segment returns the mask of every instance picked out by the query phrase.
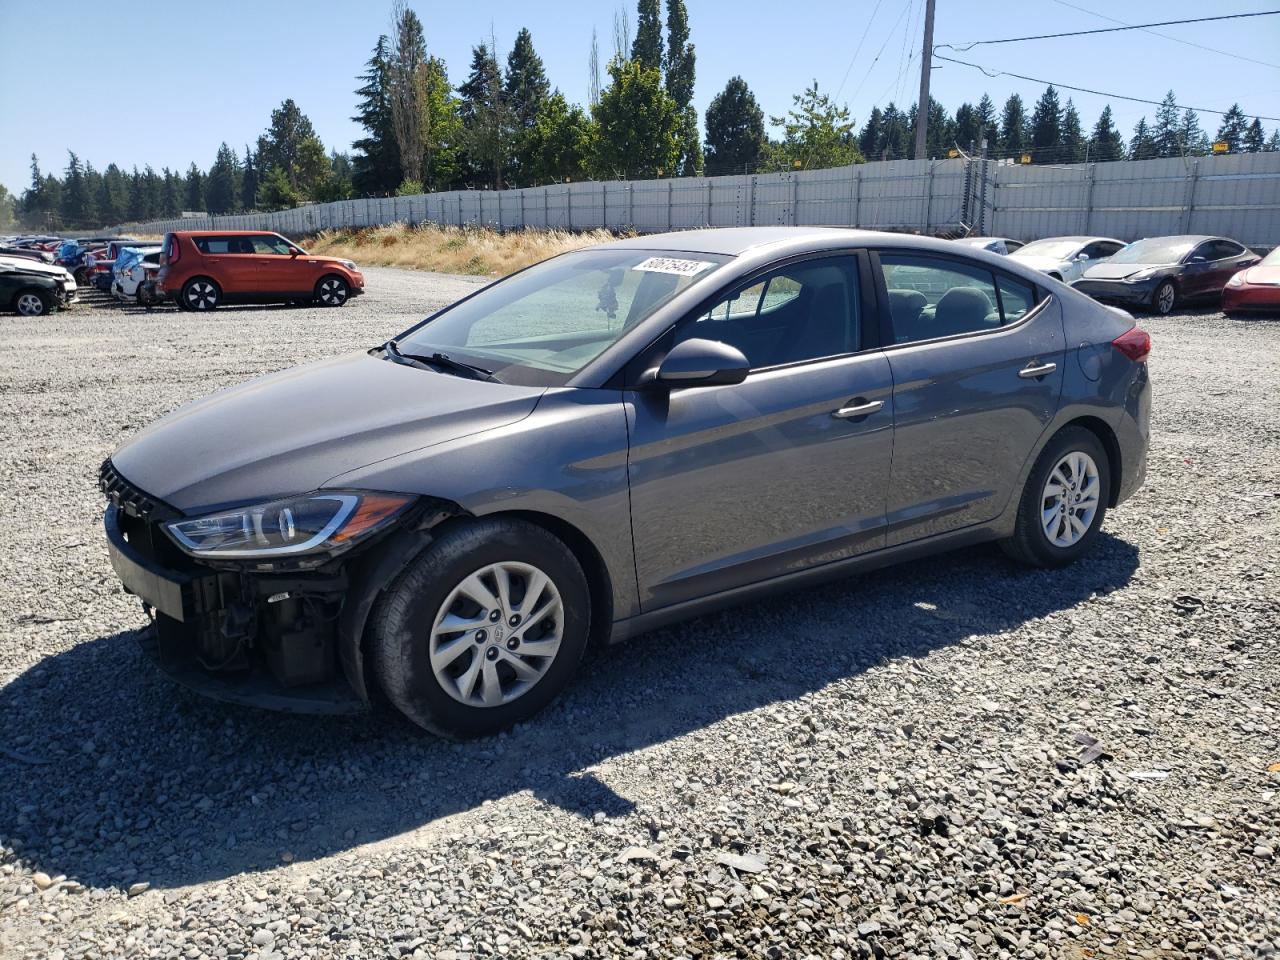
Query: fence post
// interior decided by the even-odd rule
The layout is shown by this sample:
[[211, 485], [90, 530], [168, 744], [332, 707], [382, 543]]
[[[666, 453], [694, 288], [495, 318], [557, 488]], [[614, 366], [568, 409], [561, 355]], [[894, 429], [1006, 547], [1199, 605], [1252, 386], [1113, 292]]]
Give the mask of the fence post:
[[934, 179], [934, 166], [935, 160], [928, 160], [929, 165], [926, 186], [926, 204], [923, 233], [928, 234], [931, 222], [932, 202], [932, 191]]
[[568, 230], [572, 232], [574, 228], [573, 222], [572, 197], [572, 183], [566, 184], [566, 213]]
[[1088, 163], [1085, 171], [1086, 183], [1084, 219], [1083, 233], [1090, 236], [1093, 204], [1092, 203], [1095, 175], [1095, 164]]
[[790, 188], [790, 225], [797, 225], [798, 221], [798, 173], [794, 171], [790, 175], [791, 179]]
[[708, 177], [706, 181], [706, 224], [709, 228], [712, 222], [713, 202], [713, 183], [712, 179]]
[[667, 229], [669, 232], [672, 228], [673, 216], [673, 181], [669, 179], [667, 181]]
[[1198, 168], [1199, 160], [1193, 160], [1190, 173], [1188, 178], [1186, 196], [1184, 202], [1184, 206], [1182, 226], [1182, 233], [1186, 234], [1190, 233], [1195, 194], [1198, 177]]
[[602, 204], [601, 227], [607, 230], [608, 226], [607, 201], [607, 181], [601, 181], [602, 197]]
[[634, 181], [627, 181], [628, 201], [628, 221], [627, 226], [633, 229], [635, 224], [634, 209]]
[[749, 226], [755, 226], [755, 201], [756, 183], [757, 175], [751, 175], [749, 183], [748, 203], [749, 219]]

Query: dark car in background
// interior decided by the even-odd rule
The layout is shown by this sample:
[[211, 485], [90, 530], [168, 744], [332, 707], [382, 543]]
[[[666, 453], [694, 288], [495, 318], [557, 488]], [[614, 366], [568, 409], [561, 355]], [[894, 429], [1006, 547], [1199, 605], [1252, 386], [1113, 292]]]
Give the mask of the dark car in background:
[[143, 430], [101, 467], [109, 557], [119, 579], [156, 614], [143, 644], [172, 674], [213, 697], [301, 710], [350, 710], [379, 691], [417, 724], [455, 736], [498, 731], [536, 712], [566, 685], [591, 638], [606, 643], [745, 599], [979, 541], [999, 541], [1013, 558], [1041, 567], [1088, 561], [1106, 514], [1144, 482], [1149, 418], [1148, 337], [1126, 313], [1105, 307], [1013, 260], [939, 240], [841, 228], [736, 228], [639, 237], [563, 254], [489, 285], [377, 347], [275, 373], [190, 404]]
[[1226, 238], [1195, 235], [1184, 235], [1142, 239], [1128, 245], [1115, 253], [1105, 262], [1089, 268], [1072, 286], [1095, 299], [1125, 306], [1147, 308], [1164, 315], [1186, 302], [1219, 300], [1228, 281], [1239, 271], [1257, 263], [1259, 258], [1242, 244]]
[[29, 318], [47, 315], [58, 309], [71, 305], [77, 298], [77, 285], [68, 271], [54, 265], [23, 258], [0, 257], [0, 310], [7, 310]]

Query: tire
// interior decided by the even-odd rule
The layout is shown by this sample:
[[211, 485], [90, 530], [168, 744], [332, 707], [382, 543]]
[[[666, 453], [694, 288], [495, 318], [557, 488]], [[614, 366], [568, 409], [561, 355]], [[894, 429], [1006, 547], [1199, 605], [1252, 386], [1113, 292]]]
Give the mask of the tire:
[[38, 317], [50, 314], [53, 309], [53, 302], [49, 295], [43, 291], [35, 288], [29, 288], [18, 291], [12, 302], [12, 309], [21, 316], [30, 317]]
[[184, 309], [196, 311], [210, 311], [216, 308], [220, 302], [221, 292], [217, 284], [208, 278], [198, 277], [190, 280], [183, 286], [179, 303]]
[[[1057, 433], [1041, 452], [1028, 477], [1021, 496], [1013, 535], [1000, 543], [1004, 552], [1013, 559], [1030, 566], [1056, 568], [1071, 564], [1092, 549], [1105, 518], [1111, 479], [1111, 465], [1105, 449], [1095, 434], [1083, 427], [1069, 426]], [[1064, 463], [1082, 463], [1081, 455], [1092, 464], [1092, 479], [1089, 470], [1060, 469]], [[1078, 491], [1060, 481], [1075, 474], [1085, 480]], [[1077, 497], [1077, 502], [1064, 501], [1049, 487], [1051, 476], [1065, 498]], [[1045, 502], [1056, 505], [1056, 520], [1044, 508]], [[1073, 514], [1084, 529], [1066, 519]], [[1057, 539], [1051, 539], [1050, 529]]]
[[334, 275], [327, 275], [318, 282], [315, 291], [315, 301], [324, 306], [333, 307], [340, 307], [349, 299], [350, 288], [346, 281], [341, 277]]
[[1171, 280], [1165, 280], [1154, 291], [1151, 304], [1153, 311], [1160, 315], [1167, 315], [1173, 311], [1177, 305], [1178, 297], [1176, 286]]
[[[372, 619], [371, 643], [374, 675], [388, 699], [407, 718], [429, 731], [451, 738], [467, 738], [499, 732], [543, 709], [567, 685], [586, 649], [590, 620], [590, 599], [587, 581], [576, 558], [562, 542], [541, 527], [519, 520], [495, 518], [460, 524], [446, 531], [409, 565], [382, 597]], [[464, 582], [477, 580], [499, 601], [498, 609], [474, 602], [464, 591]], [[530, 610], [524, 610], [531, 573], [547, 577]], [[495, 568], [507, 571], [508, 603], [502, 603], [493, 577]], [[448, 615], [468, 627], [457, 631], [437, 628]], [[519, 615], [538, 611], [530, 626], [517, 630]], [[537, 643], [547, 656], [527, 653]], [[517, 674], [517, 662], [529, 679]]]

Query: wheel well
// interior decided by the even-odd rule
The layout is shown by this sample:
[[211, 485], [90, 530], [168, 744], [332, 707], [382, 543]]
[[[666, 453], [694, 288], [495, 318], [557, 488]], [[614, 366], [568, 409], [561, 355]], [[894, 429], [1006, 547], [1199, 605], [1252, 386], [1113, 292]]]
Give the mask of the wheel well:
[[1119, 444], [1111, 427], [1099, 418], [1086, 416], [1075, 419], [1064, 426], [1080, 426], [1096, 435], [1103, 446], [1108, 458], [1110, 479], [1110, 489], [1108, 499], [1108, 507], [1115, 507], [1120, 495], [1121, 483], [1122, 460]]
[[340, 280], [350, 288], [350, 282], [342, 274], [335, 272], [331, 272], [321, 275], [317, 280], [313, 289], [318, 292], [320, 285], [326, 280], [330, 278], [336, 278]]
[[588, 537], [571, 524], [557, 517], [532, 511], [511, 511], [503, 513], [485, 515], [491, 517], [512, 517], [540, 526], [565, 543], [578, 561], [588, 582], [591, 602], [591, 621], [589, 643], [594, 646], [607, 644], [613, 618], [613, 590], [610, 576], [602, 556]]
[[210, 283], [221, 293], [221, 286], [215, 278], [205, 275], [197, 275], [189, 278], [183, 283], [182, 288], [184, 290], [191, 284], [197, 281], [206, 281]]

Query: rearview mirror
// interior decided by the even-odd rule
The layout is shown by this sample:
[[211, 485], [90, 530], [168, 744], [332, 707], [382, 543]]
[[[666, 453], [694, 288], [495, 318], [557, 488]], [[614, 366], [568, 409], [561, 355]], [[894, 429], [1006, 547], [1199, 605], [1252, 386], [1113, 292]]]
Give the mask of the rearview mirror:
[[680, 342], [668, 353], [653, 376], [653, 381], [671, 387], [709, 386], [741, 383], [749, 373], [750, 365], [745, 355], [735, 347], [722, 342], [696, 338]]

